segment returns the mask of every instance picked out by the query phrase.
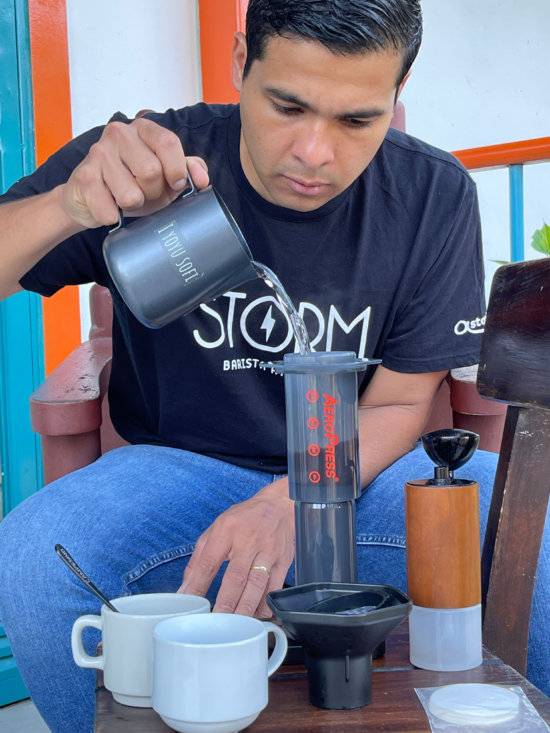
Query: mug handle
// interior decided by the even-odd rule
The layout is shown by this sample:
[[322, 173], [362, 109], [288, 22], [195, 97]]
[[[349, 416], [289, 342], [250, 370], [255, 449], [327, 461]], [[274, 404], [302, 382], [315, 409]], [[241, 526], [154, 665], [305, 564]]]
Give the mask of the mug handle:
[[[171, 203], [182, 199], [195, 193], [196, 193], [196, 188], [188, 170], [187, 172], [187, 179], [189, 182], [191, 188], [190, 192], [186, 189], [174, 199]], [[109, 229], [109, 234], [112, 234], [120, 229], [124, 228], [125, 224], [124, 216], [121, 208], [117, 204], [119, 220], [117, 226], [110, 230]]]
[[72, 628], [71, 644], [74, 661], [80, 667], [98, 669], [104, 670], [104, 654], [93, 658], [85, 652], [82, 640], [82, 636], [83, 630], [87, 627], [92, 627], [102, 631], [102, 620], [100, 616], [92, 615], [86, 615], [77, 619]]
[[288, 647], [288, 640], [286, 635], [282, 628], [270, 622], [263, 622], [267, 632], [272, 632], [275, 636], [276, 643], [272, 654], [268, 662], [268, 678], [280, 667], [286, 655]]

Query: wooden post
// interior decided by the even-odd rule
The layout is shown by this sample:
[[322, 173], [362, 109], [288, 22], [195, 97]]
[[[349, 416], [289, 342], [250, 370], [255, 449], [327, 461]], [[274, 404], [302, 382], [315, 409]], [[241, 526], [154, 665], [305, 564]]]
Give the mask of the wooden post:
[[489, 517], [482, 561], [482, 583], [484, 607], [484, 643], [523, 675], [526, 670], [530, 614], [536, 574], [550, 491], [550, 289], [550, 259], [538, 260], [500, 267], [494, 277], [480, 358], [477, 386], [480, 395], [509, 404]]
[[536, 574], [550, 491], [550, 410], [509, 407], [490, 511], [482, 559], [483, 600], [485, 609], [484, 644], [524, 676], [526, 672], [529, 623]]

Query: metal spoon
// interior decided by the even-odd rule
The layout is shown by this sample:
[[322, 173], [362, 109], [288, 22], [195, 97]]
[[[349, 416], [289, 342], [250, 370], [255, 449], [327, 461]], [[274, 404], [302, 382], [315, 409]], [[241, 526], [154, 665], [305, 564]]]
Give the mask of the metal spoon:
[[97, 588], [82, 570], [64, 547], [59, 544], [55, 544], [55, 551], [61, 559], [72, 572], [111, 610], [118, 613], [119, 611], [112, 604]]

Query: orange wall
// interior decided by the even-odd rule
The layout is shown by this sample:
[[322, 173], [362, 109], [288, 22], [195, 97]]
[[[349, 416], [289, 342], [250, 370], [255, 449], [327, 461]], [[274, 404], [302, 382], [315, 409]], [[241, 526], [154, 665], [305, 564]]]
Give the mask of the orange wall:
[[199, 0], [200, 37], [203, 96], [204, 101], [210, 103], [237, 103], [240, 95], [233, 89], [231, 81], [231, 55], [233, 36], [237, 30], [244, 30], [244, 22], [248, 0]]
[[[65, 0], [29, 0], [30, 29], [37, 165], [41, 163], [72, 138], [68, 50]], [[46, 374], [50, 374], [79, 343], [81, 339], [78, 287], [67, 287], [51, 298], [43, 298], [43, 306]]]

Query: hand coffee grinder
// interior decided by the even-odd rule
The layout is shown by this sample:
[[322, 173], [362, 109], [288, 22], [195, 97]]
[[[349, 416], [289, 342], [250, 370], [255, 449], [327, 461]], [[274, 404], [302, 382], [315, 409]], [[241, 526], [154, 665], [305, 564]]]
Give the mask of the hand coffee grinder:
[[428, 455], [436, 465], [433, 478], [408, 481], [405, 485], [405, 502], [408, 594], [414, 603], [410, 619], [410, 660], [416, 667], [437, 671], [455, 671], [473, 668], [482, 662], [481, 580], [480, 571], [479, 487], [476, 481], [454, 478], [454, 471], [467, 463], [473, 455], [479, 443], [479, 435], [468, 431], [455, 429], [443, 429], [422, 436], [422, 443]]

